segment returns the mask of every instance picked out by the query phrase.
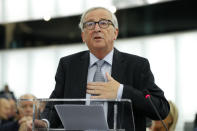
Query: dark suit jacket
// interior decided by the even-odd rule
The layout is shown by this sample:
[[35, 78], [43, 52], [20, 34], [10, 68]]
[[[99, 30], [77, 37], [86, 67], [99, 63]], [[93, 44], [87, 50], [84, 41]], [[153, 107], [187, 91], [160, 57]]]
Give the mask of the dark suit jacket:
[[9, 122], [5, 121], [4, 123], [4, 121], [0, 123], [0, 131], [18, 131], [19, 127], [18, 121], [7, 121]]
[[[119, 82], [124, 85], [123, 90], [122, 98], [131, 99], [133, 108], [136, 131], [145, 131], [146, 121], [145, 117], [149, 117], [149, 118], [158, 120], [158, 118], [149, 101], [145, 99], [144, 90], [148, 90], [150, 92], [153, 102], [156, 106], [162, 118], [166, 117], [169, 111], [169, 105], [166, 99], [165, 99], [163, 91], [154, 83], [154, 78], [152, 73], [150, 69], [149, 63], [147, 59], [137, 56], [121, 52], [115, 49], [114, 48], [114, 53], [112, 67], [112, 77]], [[55, 88], [50, 97], [51, 98], [86, 98], [86, 91], [87, 77], [89, 62], [89, 51], [84, 51], [79, 53], [68, 56], [61, 58], [59, 64], [55, 78], [56, 82]], [[132, 129], [132, 121], [130, 116], [131, 114], [127, 108], [124, 108], [124, 118], [118, 123], [120, 128], [125, 128], [129, 131], [133, 130]], [[52, 116], [52, 119], [44, 115], [43, 116], [50, 120], [51, 126], [57, 126], [60, 122]], [[111, 120], [113, 116], [108, 113], [108, 122], [110, 127], [112, 127], [113, 120]], [[44, 114], [49, 111], [49, 107], [46, 107]]]

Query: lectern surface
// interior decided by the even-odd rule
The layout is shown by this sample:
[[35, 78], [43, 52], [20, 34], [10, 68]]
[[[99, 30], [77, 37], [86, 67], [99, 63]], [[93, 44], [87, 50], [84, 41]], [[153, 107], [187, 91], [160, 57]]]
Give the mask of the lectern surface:
[[64, 127], [65, 130], [84, 130], [93, 131], [94, 129], [103, 131], [107, 131], [108, 130], [108, 126], [107, 121], [104, 114], [104, 109], [102, 105], [78, 105], [66, 104], [63, 104], [59, 105], [55, 105], [56, 110]]

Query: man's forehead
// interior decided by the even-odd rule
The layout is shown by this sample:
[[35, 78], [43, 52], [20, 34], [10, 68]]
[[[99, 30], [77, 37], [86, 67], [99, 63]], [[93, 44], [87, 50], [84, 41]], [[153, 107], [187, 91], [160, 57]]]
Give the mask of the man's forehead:
[[21, 96], [20, 99], [34, 99], [34, 97], [30, 95], [23, 95], [25, 96]]
[[104, 9], [97, 9], [93, 10], [89, 12], [85, 15], [85, 20], [84, 18], [85, 22], [87, 20], [93, 20], [100, 19], [98, 20], [103, 19], [111, 19], [111, 13], [108, 11]]

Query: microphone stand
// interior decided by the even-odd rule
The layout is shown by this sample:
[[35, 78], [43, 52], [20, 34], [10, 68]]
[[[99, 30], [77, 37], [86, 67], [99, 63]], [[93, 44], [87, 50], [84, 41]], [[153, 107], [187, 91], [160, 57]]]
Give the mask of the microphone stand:
[[159, 113], [151, 99], [150, 95], [148, 94], [144, 97], [149, 100], [157, 115], [162, 123], [162, 124], [166, 130], [167, 131], [168, 131], [166, 124], [164, 123]]

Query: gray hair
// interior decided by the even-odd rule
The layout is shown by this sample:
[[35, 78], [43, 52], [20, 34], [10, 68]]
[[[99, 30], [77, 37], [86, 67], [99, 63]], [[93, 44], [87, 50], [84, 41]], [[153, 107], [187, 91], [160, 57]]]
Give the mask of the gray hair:
[[26, 100], [20, 100], [21, 99], [27, 99], [28, 102], [29, 100], [30, 102], [32, 98], [32, 103], [33, 102], [35, 101], [37, 105], [37, 100], [35, 100], [33, 101], [33, 99], [37, 99], [37, 97], [32, 94], [25, 94], [19, 97], [19, 100], [18, 107], [19, 106], [21, 106], [22, 102], [27, 101]]
[[37, 99], [37, 97], [32, 94], [25, 94], [21, 96], [20, 95], [20, 99]]
[[91, 8], [85, 11], [81, 16], [80, 23], [79, 22], [79, 27], [81, 30], [82, 31], [83, 31], [83, 27], [84, 19], [87, 14], [88, 13], [94, 10], [101, 9], [103, 9], [107, 11], [111, 14], [112, 18], [112, 22], [117, 30], [118, 28], [118, 23], [116, 15], [109, 10], [103, 7], [95, 7]]

